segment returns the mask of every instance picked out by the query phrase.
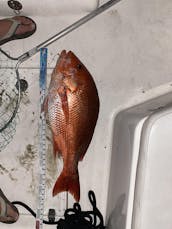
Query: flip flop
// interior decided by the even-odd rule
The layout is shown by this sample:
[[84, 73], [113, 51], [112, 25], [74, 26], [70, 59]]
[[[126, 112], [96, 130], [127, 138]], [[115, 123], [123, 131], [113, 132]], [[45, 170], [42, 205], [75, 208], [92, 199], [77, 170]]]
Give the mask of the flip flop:
[[16, 19], [12, 18], [8, 18], [5, 20], [8, 20], [12, 22], [12, 24], [8, 32], [1, 38], [0, 39], [0, 46], [7, 42], [11, 41], [12, 40], [22, 39], [26, 38], [30, 36], [34, 33], [35, 33], [36, 29], [36, 24], [31, 18], [24, 16], [19, 16], [22, 17], [29, 19], [35, 26], [35, 28], [31, 31], [26, 32], [22, 34], [15, 34], [15, 33], [17, 29], [20, 25], [26, 25], [21, 23], [23, 22], [21, 22]]
[[1, 189], [0, 190], [0, 198], [1, 208], [0, 219], [5, 218], [3, 219], [5, 220], [1, 221], [0, 222], [7, 224], [11, 224], [16, 222], [18, 218], [17, 219], [12, 216], [9, 216], [7, 212], [7, 206], [8, 204], [19, 217], [19, 213], [18, 210], [15, 206], [11, 204], [9, 200], [6, 198]]

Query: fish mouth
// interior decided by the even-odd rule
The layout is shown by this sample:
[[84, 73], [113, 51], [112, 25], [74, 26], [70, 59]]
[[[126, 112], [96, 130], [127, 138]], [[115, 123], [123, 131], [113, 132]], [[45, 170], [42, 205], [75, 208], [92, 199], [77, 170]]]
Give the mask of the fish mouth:
[[59, 58], [65, 59], [70, 58], [73, 53], [71, 52], [73, 51], [69, 51], [67, 52], [66, 50], [62, 50], [61, 54], [60, 54]]
[[58, 64], [60, 64], [64, 63], [67, 59], [69, 55], [69, 54], [70, 53], [65, 50], [64, 50], [60, 53], [58, 61]]
[[60, 55], [59, 58], [66, 58], [68, 53], [66, 50], [63, 50]]
[[66, 63], [67, 54], [66, 50], [64, 50], [59, 54], [59, 58], [57, 60], [56, 67], [57, 65], [57, 70], [61, 71], [61, 70], [64, 66], [65, 61]]
[[57, 68], [61, 70], [63, 69], [63, 70], [67, 68], [71, 63], [72, 58], [73, 54], [71, 51], [68, 51], [68, 52], [65, 50], [64, 50], [60, 53], [57, 63]]

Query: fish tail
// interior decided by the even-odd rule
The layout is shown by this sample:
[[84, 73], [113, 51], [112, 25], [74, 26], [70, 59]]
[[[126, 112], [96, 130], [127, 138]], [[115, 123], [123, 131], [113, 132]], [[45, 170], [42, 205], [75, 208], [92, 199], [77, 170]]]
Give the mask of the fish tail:
[[80, 199], [80, 189], [79, 178], [78, 169], [75, 174], [66, 174], [63, 170], [56, 182], [53, 189], [53, 196], [54, 196], [61, 192], [67, 191], [72, 194], [77, 203]]

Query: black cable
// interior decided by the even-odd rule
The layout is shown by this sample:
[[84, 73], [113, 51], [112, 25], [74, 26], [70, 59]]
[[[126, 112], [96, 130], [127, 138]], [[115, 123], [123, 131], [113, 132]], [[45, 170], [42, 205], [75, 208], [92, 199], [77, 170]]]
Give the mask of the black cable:
[[[105, 229], [105, 228], [102, 215], [98, 209], [96, 205], [96, 200], [95, 195], [93, 191], [89, 191], [88, 196], [91, 204], [93, 208], [93, 211], [81, 211], [81, 205], [80, 207], [79, 203], [74, 203], [73, 208], [67, 209], [64, 214], [64, 219], [62, 219], [62, 218], [57, 221], [49, 221], [43, 220], [44, 225], [45, 224], [52, 225], [57, 225], [57, 229]], [[18, 201], [15, 201], [11, 203], [15, 205], [19, 205], [25, 208], [26, 209], [36, 218], [36, 214], [29, 206], [22, 202]]]
[[[13, 201], [12, 204], [17, 205], [19, 205], [23, 207], [30, 212], [33, 217], [36, 218], [36, 214], [29, 206], [22, 202], [18, 201]], [[58, 221], [51, 222], [44, 220], [43, 221], [44, 224], [53, 225], [57, 225]]]

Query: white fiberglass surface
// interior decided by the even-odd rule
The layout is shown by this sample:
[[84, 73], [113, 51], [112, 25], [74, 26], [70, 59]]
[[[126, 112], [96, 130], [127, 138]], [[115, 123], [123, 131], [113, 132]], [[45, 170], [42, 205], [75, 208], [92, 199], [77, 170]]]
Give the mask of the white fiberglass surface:
[[141, 140], [141, 146], [139, 154], [139, 158], [136, 185], [134, 207], [132, 227], [134, 229], [140, 228], [141, 229], [151, 229], [153, 228], [160, 229], [162, 228], [171, 229], [172, 221], [171, 213], [172, 211], [172, 197], [171, 193], [172, 187], [172, 168], [171, 164], [172, 160], [172, 143], [171, 139], [172, 133], [172, 109], [167, 109], [167, 110], [156, 113], [148, 118], [148, 120], [144, 123]]
[[107, 216], [107, 229], [131, 229], [134, 193], [135, 183], [137, 164], [139, 152], [141, 131], [145, 118], [133, 112], [124, 111], [124, 112], [119, 113], [115, 120], [114, 125], [112, 137], [112, 148], [109, 182], [108, 196], [107, 205], [106, 218]]
[[[119, 113], [115, 119], [113, 129], [111, 150], [112, 148], [109, 182], [106, 217], [107, 217], [107, 229], [140, 229], [165, 228], [170, 228], [171, 222], [171, 199], [170, 190], [172, 174], [171, 164], [170, 163], [172, 145], [170, 140], [172, 134], [171, 125], [172, 119], [172, 110], [170, 102], [171, 94], [165, 95], [130, 108]], [[169, 105], [162, 105], [170, 103]]]
[[[139, 140], [134, 135], [141, 132], [134, 132], [139, 120], [136, 113], [130, 123], [126, 112], [125, 123], [122, 118], [118, 129], [113, 122], [114, 117], [122, 111], [165, 94], [171, 92], [171, 78], [172, 72], [171, 63], [172, 55], [171, 48], [172, 32], [169, 13], [172, 5], [172, 0], [167, 0], [165, 5], [161, 0], [146, 0], [121, 1], [121, 2], [103, 14], [74, 31], [62, 39], [48, 47], [48, 81], [59, 54], [64, 49], [73, 51], [87, 67], [93, 76], [97, 86], [100, 98], [100, 114], [93, 138], [83, 162], [79, 166], [81, 186], [81, 205], [84, 210], [89, 210], [88, 191], [92, 188], [96, 194], [98, 207], [104, 216], [108, 218], [116, 207], [121, 224], [115, 220], [116, 225], [112, 225], [111, 229], [125, 229], [125, 219], [130, 225], [131, 219], [133, 189], [130, 185], [131, 180], [134, 184], [134, 174], [131, 175], [135, 140], [137, 143], [134, 151], [138, 151]], [[27, 79], [29, 86], [27, 92], [23, 94], [20, 106], [19, 119], [14, 138], [1, 154], [0, 182], [5, 193], [10, 200], [21, 200], [36, 210], [38, 175], [38, 124], [39, 114], [38, 110], [39, 100], [39, 54], [22, 64], [20, 70], [21, 78]], [[60, 1], [46, 1], [33, 1], [22, 0], [23, 8], [22, 14], [32, 17], [37, 24], [37, 30], [35, 34], [27, 39], [10, 42], [4, 45], [3, 49], [15, 57], [29, 50], [74, 22], [96, 7], [97, 1], [80, 1], [80, 5], [71, 4], [61, 8], [56, 7]], [[65, 194], [58, 197], [52, 198], [52, 188], [60, 170], [60, 160], [57, 164], [53, 159], [51, 138], [48, 142], [47, 181], [47, 189], [45, 205], [45, 218], [50, 207], [56, 208], [58, 216], [63, 215], [66, 205]], [[19, 221], [12, 225], [1, 224], [0, 228], [5, 229], [9, 228], [26, 229], [34, 228], [35, 224], [33, 217], [22, 208], [18, 208], [21, 213]], [[145, 110], [152, 110], [158, 107], [163, 106], [171, 101], [171, 96], [167, 95], [161, 102], [155, 101], [145, 109], [140, 109], [143, 117], [147, 115]], [[7, 17], [14, 16], [14, 12], [7, 7], [7, 1], [0, 1], [0, 14]], [[70, 195], [70, 207], [74, 203]], [[1, 62], [1, 66], [9, 64]], [[130, 217], [126, 215], [130, 210]], [[43, 228], [51, 228], [49, 225]]]

